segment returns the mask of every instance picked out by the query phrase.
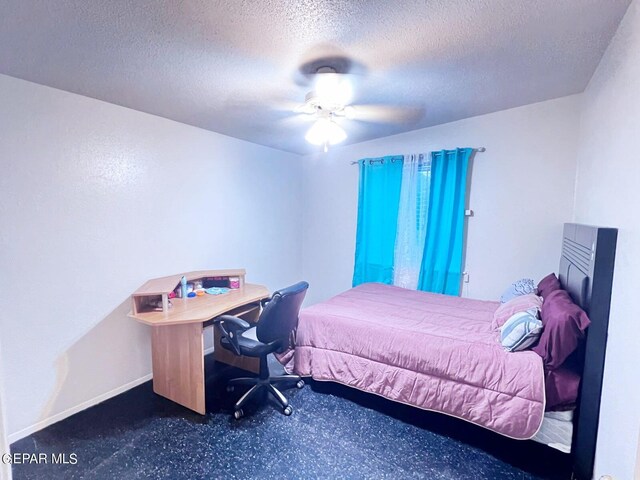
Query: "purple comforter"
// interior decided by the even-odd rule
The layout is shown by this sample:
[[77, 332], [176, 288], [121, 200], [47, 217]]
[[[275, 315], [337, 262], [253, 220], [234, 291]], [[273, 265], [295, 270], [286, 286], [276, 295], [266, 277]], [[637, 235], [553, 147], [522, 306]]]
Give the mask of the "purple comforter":
[[294, 353], [286, 358], [287, 369], [316, 380], [334, 381], [396, 401], [460, 418], [516, 439], [530, 439], [540, 427], [545, 408], [543, 360], [532, 351], [508, 353], [499, 344], [497, 332], [491, 330], [491, 320], [499, 303], [414, 291], [381, 284], [363, 284], [322, 303], [311, 306], [301, 311]]

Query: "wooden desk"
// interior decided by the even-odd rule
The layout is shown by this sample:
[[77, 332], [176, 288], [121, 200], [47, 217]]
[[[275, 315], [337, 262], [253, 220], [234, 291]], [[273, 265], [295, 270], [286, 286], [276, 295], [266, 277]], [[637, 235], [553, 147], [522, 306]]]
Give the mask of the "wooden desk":
[[[132, 311], [128, 316], [152, 327], [152, 352], [153, 386], [154, 392], [201, 414], [205, 414], [205, 383], [203, 330], [206, 322], [223, 314], [237, 315], [251, 323], [256, 323], [260, 312], [260, 300], [269, 297], [269, 292], [265, 286], [244, 283], [245, 270], [221, 270], [192, 272], [151, 280], [146, 283], [132, 295]], [[167, 307], [168, 294], [175, 289], [184, 274], [189, 282], [208, 277], [237, 277], [241, 279], [239, 288], [222, 295], [205, 295], [192, 298], [171, 298], [172, 308]], [[218, 332], [214, 330], [215, 345], [214, 357], [219, 361], [255, 372], [259, 371], [256, 359], [235, 356], [220, 346]], [[145, 301], [162, 299], [165, 308], [160, 312], [146, 307]]]

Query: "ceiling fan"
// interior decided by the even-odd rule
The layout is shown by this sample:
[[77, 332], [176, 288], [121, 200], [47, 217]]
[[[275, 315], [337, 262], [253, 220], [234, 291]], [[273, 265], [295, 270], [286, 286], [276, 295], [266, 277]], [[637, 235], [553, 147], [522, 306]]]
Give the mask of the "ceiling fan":
[[324, 151], [328, 151], [328, 145], [334, 145], [343, 141], [348, 137], [345, 130], [334, 121], [338, 117], [353, 118], [353, 108], [350, 104], [352, 93], [352, 85], [345, 76], [340, 74], [332, 67], [324, 66], [317, 69], [313, 90], [306, 94], [304, 103], [294, 110], [299, 113], [315, 116], [316, 120], [304, 137], [311, 144], [324, 146]]
[[347, 133], [340, 123], [346, 123], [341, 119], [359, 121], [385, 123], [405, 123], [415, 121], [424, 114], [423, 108], [404, 106], [390, 107], [392, 106], [370, 104], [364, 105], [352, 105], [354, 86], [359, 75], [340, 73], [337, 68], [328, 64], [323, 65], [321, 60], [316, 60], [312, 71], [307, 70], [306, 77], [310, 79], [311, 90], [306, 94], [304, 102], [294, 107], [292, 112], [312, 117], [315, 121], [305, 134], [306, 141], [314, 145], [322, 146], [326, 153], [329, 145], [333, 145], [343, 142], [347, 137]]

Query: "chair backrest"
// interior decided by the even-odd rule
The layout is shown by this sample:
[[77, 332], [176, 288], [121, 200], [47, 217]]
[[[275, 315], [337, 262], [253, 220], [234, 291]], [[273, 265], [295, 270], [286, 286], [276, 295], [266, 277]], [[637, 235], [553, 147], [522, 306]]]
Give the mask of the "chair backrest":
[[268, 343], [279, 340], [284, 342], [288, 341], [292, 331], [297, 327], [299, 311], [309, 285], [307, 282], [302, 281], [286, 288], [276, 291], [269, 302], [265, 306], [261, 314], [257, 325], [256, 334], [259, 341], [263, 343]]

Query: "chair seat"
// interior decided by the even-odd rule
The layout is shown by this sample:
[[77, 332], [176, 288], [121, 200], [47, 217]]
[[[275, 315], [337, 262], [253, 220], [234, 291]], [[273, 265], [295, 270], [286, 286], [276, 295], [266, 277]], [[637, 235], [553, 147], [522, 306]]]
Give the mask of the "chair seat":
[[[278, 345], [274, 344], [267, 344], [257, 341], [256, 327], [253, 327], [239, 334], [238, 342], [242, 355], [253, 357], [259, 357], [274, 352], [278, 349]], [[227, 338], [223, 337], [220, 341], [221, 344], [226, 350], [234, 351]]]

